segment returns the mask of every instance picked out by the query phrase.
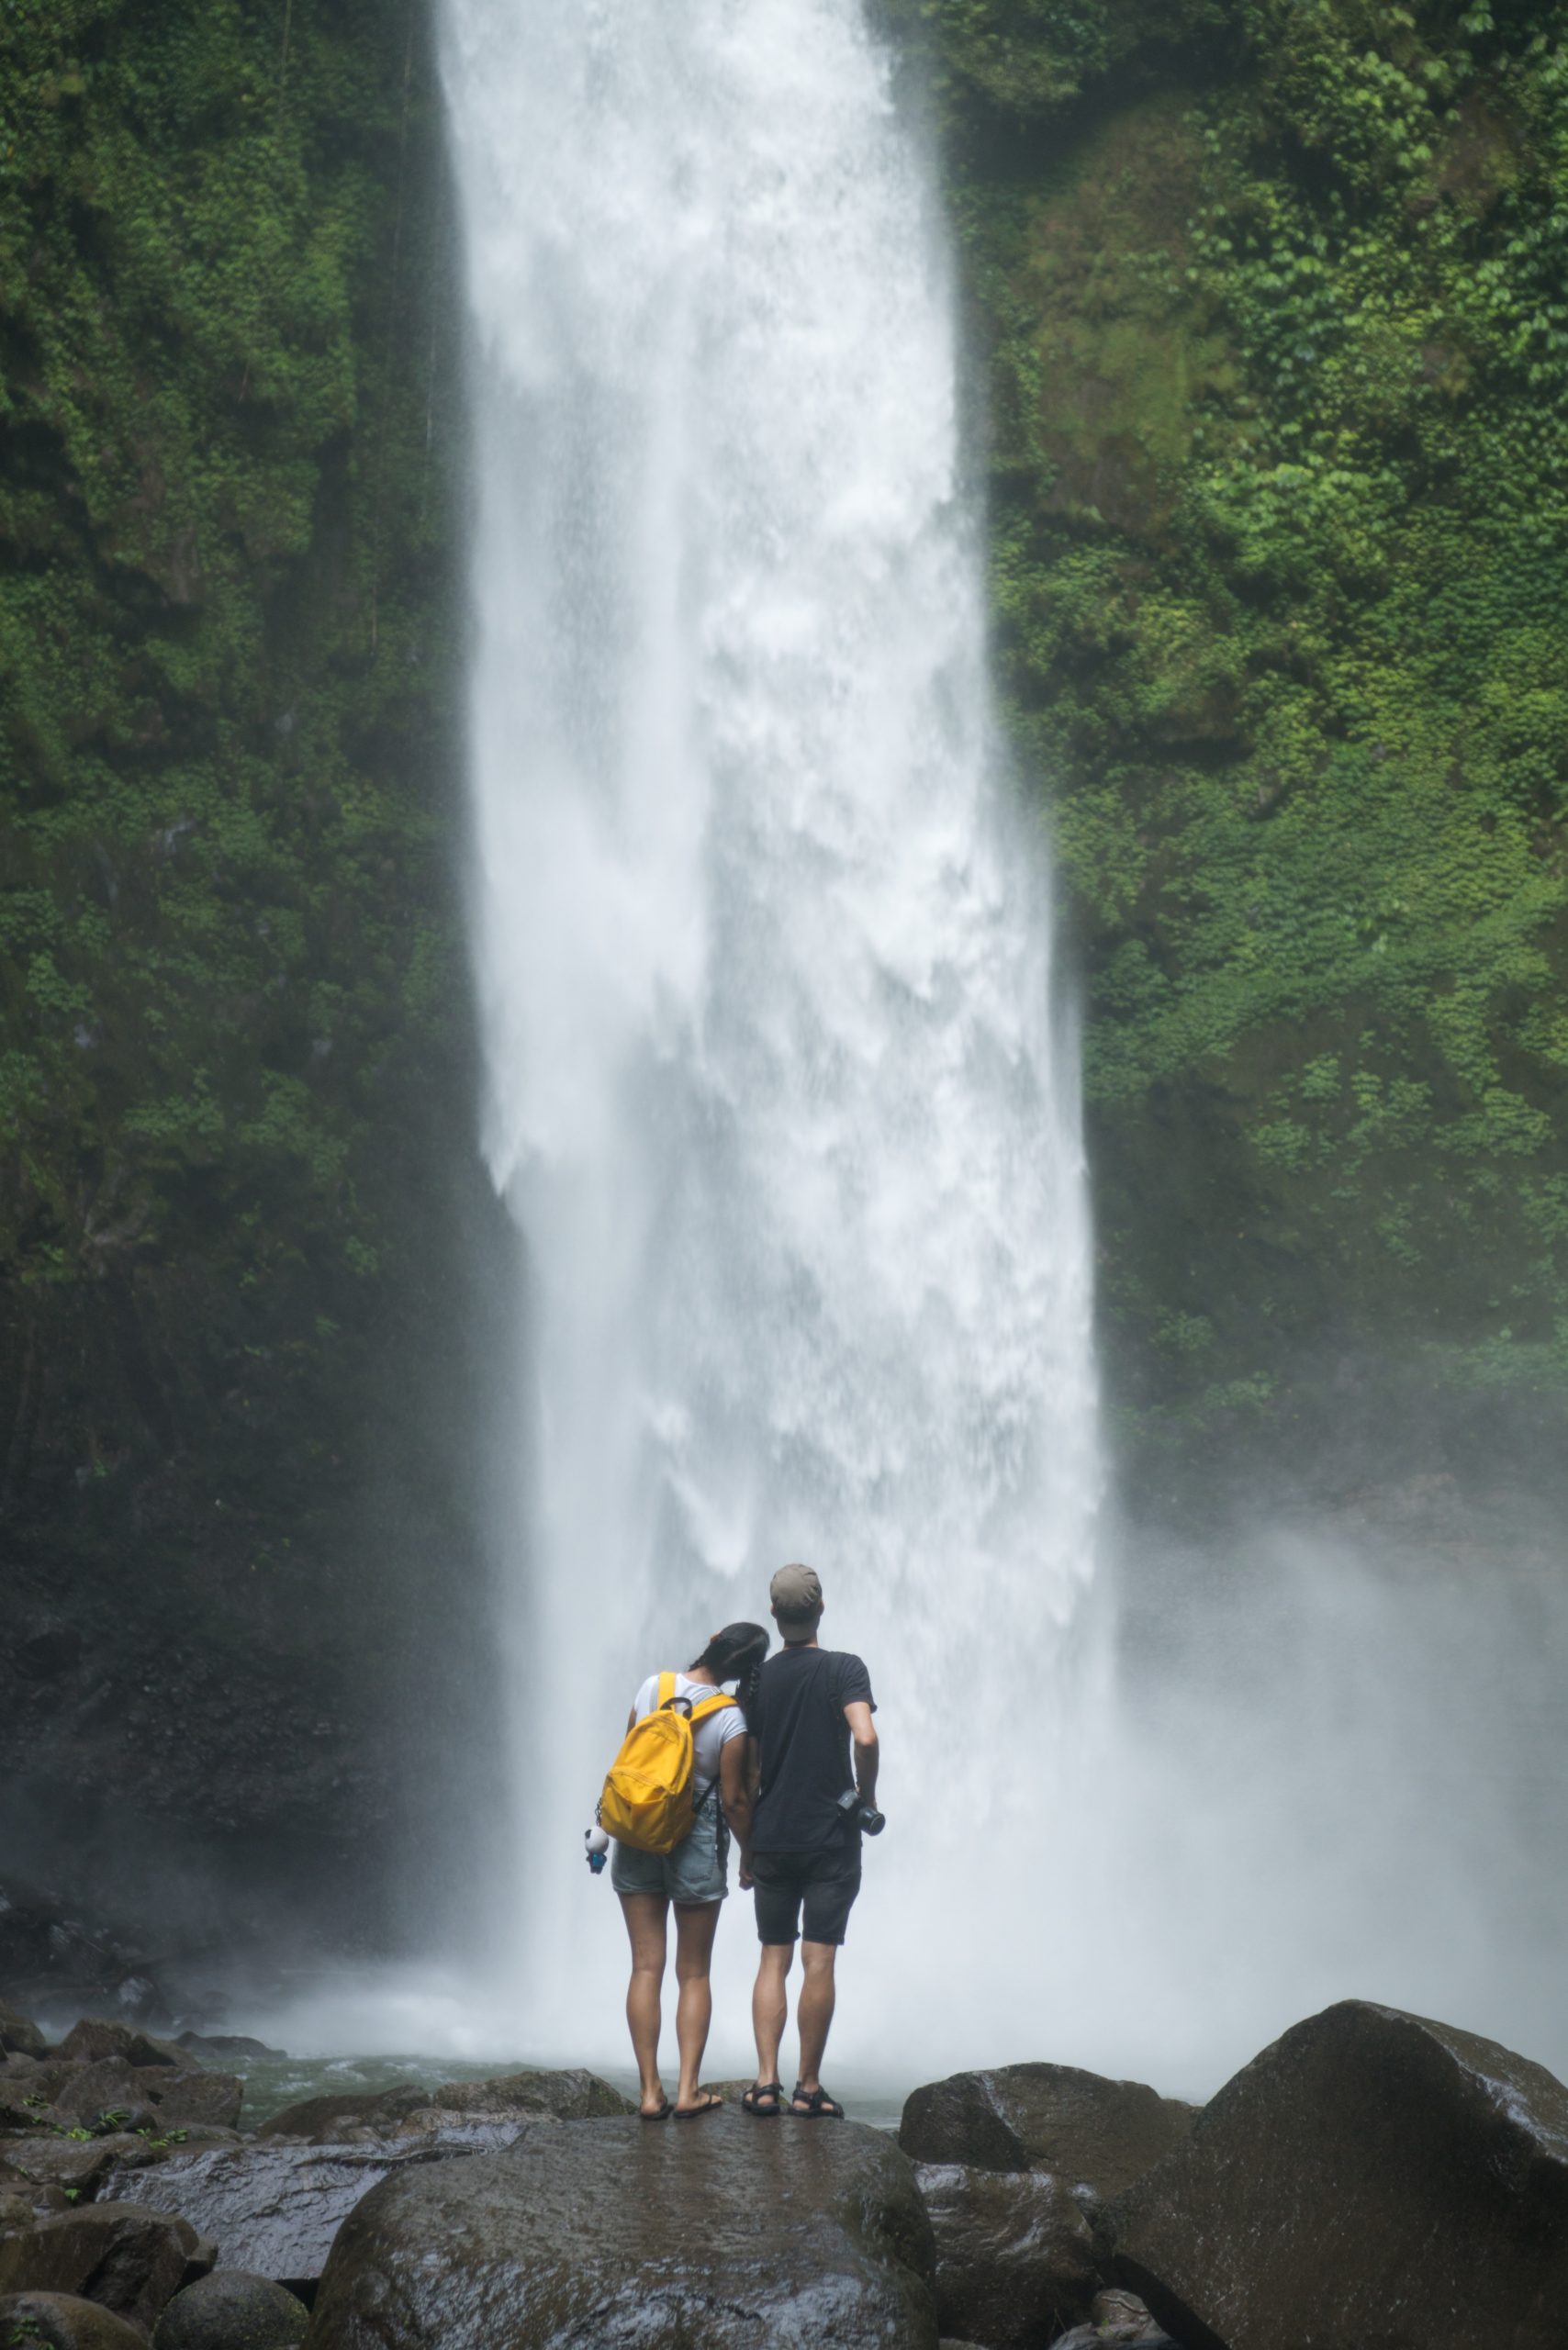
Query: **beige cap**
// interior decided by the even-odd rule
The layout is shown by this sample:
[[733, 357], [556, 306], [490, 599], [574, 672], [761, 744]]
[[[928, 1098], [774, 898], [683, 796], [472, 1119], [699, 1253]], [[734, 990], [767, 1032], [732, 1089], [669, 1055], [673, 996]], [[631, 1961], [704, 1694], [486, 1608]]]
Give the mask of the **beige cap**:
[[788, 1564], [777, 1571], [771, 1579], [770, 1600], [774, 1607], [790, 1616], [800, 1617], [818, 1611], [823, 1606], [822, 1585], [815, 1570], [801, 1564]]

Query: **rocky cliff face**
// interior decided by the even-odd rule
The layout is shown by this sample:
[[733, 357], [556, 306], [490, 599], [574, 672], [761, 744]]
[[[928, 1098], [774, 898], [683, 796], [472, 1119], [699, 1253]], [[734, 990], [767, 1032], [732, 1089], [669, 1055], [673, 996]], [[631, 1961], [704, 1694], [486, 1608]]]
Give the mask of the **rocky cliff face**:
[[[270, 1851], [297, 1894], [303, 1853], [361, 1910], [389, 1823], [433, 1771], [442, 1693], [472, 1670], [469, 1628], [479, 1588], [462, 1268], [488, 1227], [473, 1158], [465, 983], [454, 910], [454, 456], [458, 441], [450, 228], [426, 10], [401, 0], [133, 8], [111, 0], [17, 0], [0, 25], [0, 1409], [4, 1636], [0, 1640], [0, 1774], [13, 1841], [37, 1812], [105, 1850], [140, 1829]], [[423, 1720], [433, 1737], [409, 1766], [408, 1729]]]
[[1559, 1424], [1568, 1373], [1568, 745], [1565, 440], [1568, 11], [1506, 0], [1382, 6], [1366, 1], [889, 0], [894, 25], [926, 44], [942, 103], [988, 417], [999, 650], [1022, 755], [1047, 806], [1086, 968], [1086, 1069], [1111, 1380], [1145, 1483], [1170, 1486], [1180, 1464], [1329, 1454], [1353, 1482], [1394, 1450], [1413, 1464]]

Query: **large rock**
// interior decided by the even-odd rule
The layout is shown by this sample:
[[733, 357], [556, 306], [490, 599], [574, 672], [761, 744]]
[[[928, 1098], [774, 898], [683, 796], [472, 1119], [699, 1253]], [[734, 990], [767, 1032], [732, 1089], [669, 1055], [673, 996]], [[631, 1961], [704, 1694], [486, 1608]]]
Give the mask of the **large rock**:
[[309, 2350], [516, 2350], [572, 2340], [609, 2350], [795, 2350], [818, 2342], [855, 2350], [936, 2350], [937, 2332], [929, 2282], [934, 2242], [912, 2167], [884, 2134], [853, 2123], [758, 2123], [731, 2110], [694, 2124], [650, 2128], [633, 2119], [538, 2126], [507, 2153], [399, 2172], [365, 2199], [342, 2228], [321, 2284], [306, 2347]]
[[431, 2142], [398, 2147], [263, 2145], [253, 2140], [232, 2148], [171, 2155], [152, 2169], [116, 2170], [99, 2186], [97, 2206], [149, 2204], [181, 2215], [217, 2244], [224, 2266], [251, 2270], [287, 2287], [308, 2291], [320, 2276], [338, 2227], [351, 2210], [396, 2166], [478, 2150]]
[[1097, 2295], [1092, 2304], [1088, 2322], [1062, 2336], [1051, 2350], [1181, 2350], [1137, 2296], [1113, 2288]]
[[233, 2129], [239, 2120], [244, 2084], [236, 2075], [135, 2065], [122, 2056], [111, 2056], [71, 2067], [59, 2083], [49, 2117], [57, 2123], [97, 2125], [105, 2115], [122, 2116], [121, 2128], [154, 2128], [160, 2132], [186, 2128]]
[[159, 2039], [132, 2023], [112, 2019], [93, 2017], [81, 2019], [61, 2042], [58, 2052], [61, 2056], [87, 2065], [116, 2057], [135, 2067], [170, 2067], [196, 2072], [201, 2069], [197, 2059], [176, 2042]]
[[204, 2034], [192, 2029], [178, 2033], [175, 2044], [203, 2065], [210, 2064], [220, 2067], [237, 2058], [283, 2059], [288, 2052], [274, 2048], [255, 2037], [241, 2034]]
[[1011, 2174], [958, 2165], [920, 2165], [916, 2176], [935, 2236], [936, 2264], [934, 2281], [938, 2321], [946, 2334], [969, 2338], [991, 2350], [1047, 2350], [1063, 2330], [1085, 2317], [1103, 2280], [1092, 2221], [1067, 2185], [1044, 2171]]
[[142, 2328], [84, 2298], [41, 2292], [0, 2296], [0, 2344], [21, 2344], [42, 2350], [147, 2350], [148, 2336]]
[[121, 2316], [149, 2327], [175, 2291], [215, 2266], [214, 2249], [184, 2220], [162, 2211], [101, 2203], [38, 2219], [31, 2227], [0, 2235], [0, 2294], [39, 2292], [71, 2295], [97, 2302]]
[[634, 2109], [632, 2102], [598, 2076], [578, 2068], [555, 2071], [535, 2070], [433, 2087], [407, 2084], [379, 2092], [343, 2092], [325, 2095], [285, 2108], [259, 2126], [259, 2137], [297, 2139], [318, 2144], [342, 2144], [378, 2141], [398, 2134], [422, 2134], [433, 2125], [421, 2116], [458, 2116], [474, 2121], [501, 2121], [547, 2115], [565, 2121], [625, 2116]]
[[52, 2059], [38, 2060], [14, 2053], [0, 2060], [0, 2129], [10, 2131], [42, 2125], [45, 2114], [63, 2085], [79, 2070], [68, 2062]]
[[41, 2030], [27, 2017], [0, 1998], [0, 2052], [16, 2053], [32, 2057], [42, 2057], [47, 2052], [47, 2042]]
[[174, 2297], [162, 2315], [153, 2335], [153, 2350], [289, 2350], [303, 2340], [308, 2322], [308, 2311], [297, 2298], [264, 2277], [225, 2267], [189, 2286]]
[[[150, 2085], [159, 2078], [157, 2072], [133, 2067], [122, 2057], [114, 2056], [73, 2065], [62, 2080], [46, 2118], [56, 2126], [117, 2127], [132, 2130], [151, 2127], [155, 2112]], [[163, 2078], [180, 2077], [168, 2073]]]
[[1232, 2079], [1205, 2109], [1189, 2142], [1132, 2190], [1115, 2215], [1115, 2270], [1179, 2339], [1199, 2350], [1276, 2350], [1295, 2344], [1337, 2350], [1560, 2350], [1568, 2336], [1568, 2091], [1552, 2075], [1489, 2041], [1383, 2007], [1349, 2001], [1294, 2027]]
[[962, 2165], [1004, 2171], [1040, 2168], [1059, 2176], [1070, 2185], [1087, 2184], [1103, 2199], [1118, 2195], [1188, 2135], [1197, 2109], [1136, 2082], [1113, 2081], [1073, 2067], [1038, 2062], [959, 2075], [914, 2089], [904, 2106], [898, 2143], [916, 2162]]
[[117, 2133], [84, 2142], [46, 2131], [24, 2137], [0, 2139], [0, 2163], [32, 2185], [60, 2187], [76, 2197], [90, 2193], [116, 2167], [138, 2167], [152, 2162], [156, 2156], [144, 2140], [131, 2133]]

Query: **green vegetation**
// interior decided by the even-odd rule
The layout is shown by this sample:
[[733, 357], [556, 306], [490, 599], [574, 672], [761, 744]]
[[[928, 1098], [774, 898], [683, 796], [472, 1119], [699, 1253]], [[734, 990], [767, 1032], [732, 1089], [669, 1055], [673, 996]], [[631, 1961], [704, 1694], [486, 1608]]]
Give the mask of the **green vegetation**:
[[[440, 1509], [411, 1528], [418, 1362], [436, 1350], [428, 1189], [466, 1143], [465, 991], [452, 910], [453, 453], [456, 445], [447, 203], [425, 9], [412, 0], [9, 1], [0, 16], [0, 1505], [42, 1567], [98, 1557], [120, 1603], [191, 1610], [200, 1635], [263, 1665], [281, 1639], [324, 1638], [321, 1606], [385, 1580], [386, 1526], [438, 1547], [459, 1539]], [[377, 1522], [364, 1504], [380, 1426], [397, 1470]]]
[[989, 364], [996, 607], [1005, 685], [1026, 767], [1042, 782], [1088, 970], [1086, 1056], [1110, 1349], [1141, 1439], [1326, 1426], [1372, 1379], [1425, 1405], [1491, 1393], [1559, 1408], [1568, 1377], [1568, 7], [1446, 1], [1220, 0], [1157, 10], [1103, 0], [906, 0], [894, 17], [925, 27], [938, 66], [976, 322]]

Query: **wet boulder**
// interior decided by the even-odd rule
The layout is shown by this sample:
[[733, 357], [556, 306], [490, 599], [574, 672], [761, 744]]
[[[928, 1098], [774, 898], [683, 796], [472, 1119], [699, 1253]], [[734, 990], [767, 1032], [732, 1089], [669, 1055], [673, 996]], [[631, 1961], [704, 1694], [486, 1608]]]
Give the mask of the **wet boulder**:
[[96, 2126], [105, 2115], [117, 2117], [119, 2128], [155, 2130], [161, 2133], [178, 2129], [233, 2130], [239, 2120], [244, 2084], [234, 2075], [134, 2065], [119, 2055], [73, 2066], [60, 2083], [48, 2118], [58, 2124]]
[[120, 2316], [149, 2327], [174, 2293], [215, 2266], [215, 2248], [184, 2220], [159, 2210], [101, 2203], [50, 2215], [0, 2237], [0, 2294], [38, 2292], [68, 2295], [97, 2302]]
[[1182, 2350], [1163, 2330], [1139, 2298], [1125, 2290], [1110, 2289], [1098, 2294], [1092, 2304], [1087, 2323], [1060, 2337], [1051, 2350]]
[[204, 2129], [231, 2131], [238, 2125], [245, 2086], [240, 2076], [218, 2072], [198, 2072], [160, 2077], [151, 2091], [156, 2126], [161, 2133], [172, 2130]]
[[0, 2130], [10, 2132], [41, 2126], [48, 2110], [62, 2086], [73, 2076], [78, 2067], [52, 2058], [39, 2060], [13, 2053], [0, 2060]]
[[217, 2244], [225, 2266], [252, 2271], [285, 2286], [308, 2291], [319, 2277], [337, 2230], [348, 2213], [398, 2165], [435, 2160], [454, 2150], [433, 2145], [319, 2147], [251, 2140], [232, 2147], [171, 2154], [153, 2168], [116, 2169], [98, 2186], [97, 2206], [148, 2204], [180, 2215]]
[[88, 2065], [116, 2058], [135, 2068], [173, 2067], [179, 2070], [196, 2072], [201, 2069], [196, 2058], [175, 2042], [160, 2039], [134, 2024], [113, 2019], [93, 2017], [80, 2020], [60, 2043], [58, 2054], [70, 2060]]
[[90, 2300], [72, 2296], [40, 2292], [0, 2296], [0, 2344], [25, 2344], [31, 2350], [147, 2350], [148, 2335], [140, 2326]]
[[289, 2350], [303, 2340], [308, 2322], [308, 2311], [297, 2298], [266, 2277], [237, 2269], [220, 2268], [181, 2291], [166, 2307], [153, 2333], [153, 2350]]
[[1183, 2344], [1255, 2350], [1309, 2341], [1315, 2350], [1366, 2350], [1371, 2344], [1455, 2350], [1562, 2350], [1568, 2308], [1568, 2089], [1545, 2069], [1475, 2035], [1377, 2005], [1348, 2001], [1294, 2027], [1232, 2079], [1205, 2109], [1190, 2140], [1135, 2188], [1114, 2213], [1114, 2272]]
[[1047, 2169], [1070, 2185], [1086, 2184], [1104, 2199], [1118, 2195], [1183, 2140], [1191, 2131], [1197, 2109], [1160, 2096], [1144, 2084], [1109, 2079], [1070, 2066], [1037, 2062], [958, 2075], [913, 2090], [903, 2109], [898, 2143], [918, 2163], [966, 2165], [1002, 2171]]
[[287, 2107], [259, 2126], [258, 2137], [297, 2139], [318, 2144], [342, 2144], [383, 2140], [400, 2134], [423, 2135], [444, 2125], [424, 2118], [433, 2115], [459, 2117], [465, 2121], [502, 2122], [545, 2115], [566, 2121], [622, 2116], [634, 2110], [631, 2101], [592, 2073], [575, 2068], [556, 2071], [535, 2070], [429, 2088], [407, 2083], [384, 2091], [328, 2094]]
[[114, 2056], [72, 2065], [60, 2083], [45, 2119], [58, 2128], [109, 2126], [135, 2130], [152, 2127], [154, 2110], [150, 2087], [156, 2075], [130, 2065], [122, 2057]]
[[24, 2138], [0, 2139], [0, 2159], [10, 2172], [32, 2186], [56, 2186], [76, 2197], [90, 2194], [117, 2165], [136, 2165], [151, 2159], [143, 2141], [129, 2133], [106, 2136], [84, 2142], [45, 2131]]
[[935, 2249], [935, 2290], [938, 2321], [948, 2335], [971, 2337], [991, 2350], [1047, 2350], [1064, 2330], [1086, 2317], [1102, 2279], [1092, 2224], [1081, 2204], [1060, 2180], [1047, 2172], [1006, 2173], [957, 2165], [917, 2166], [917, 2180], [933, 2228]]
[[48, 2044], [42, 2032], [35, 2022], [0, 1998], [0, 2053], [12, 2053], [36, 2058], [43, 2057], [48, 2053]]
[[342, 2228], [326, 2267], [306, 2344], [316, 2350], [520, 2350], [527, 2344], [588, 2339], [600, 2350], [778, 2350], [821, 2340], [848, 2350], [936, 2350], [938, 2334], [929, 2281], [935, 2247], [913, 2168], [883, 2133], [849, 2122], [759, 2125], [731, 2109], [694, 2124], [650, 2128], [633, 2118], [540, 2126], [505, 2153], [399, 2171], [366, 2198]]
[[205, 2034], [193, 2030], [185, 2030], [178, 2034], [174, 2044], [201, 2064], [220, 2069], [236, 2059], [285, 2059], [287, 2052], [274, 2048], [255, 2037], [241, 2034]]

